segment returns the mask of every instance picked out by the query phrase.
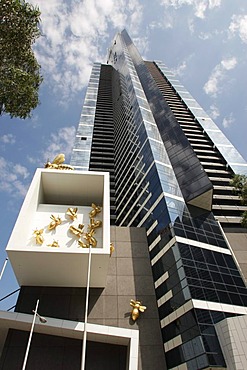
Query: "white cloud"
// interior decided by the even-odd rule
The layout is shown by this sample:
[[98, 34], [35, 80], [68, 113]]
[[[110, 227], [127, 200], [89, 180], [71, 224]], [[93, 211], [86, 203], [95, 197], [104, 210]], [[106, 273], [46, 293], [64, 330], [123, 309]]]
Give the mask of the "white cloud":
[[148, 51], [149, 49], [149, 45], [148, 38], [146, 37], [140, 37], [142, 38], [137, 37], [132, 39], [134, 44], [144, 59], [145, 59], [145, 55]]
[[28, 184], [25, 184], [18, 180], [16, 180], [13, 185], [14, 185], [15, 188], [20, 196], [25, 197], [28, 189]]
[[29, 172], [28, 172], [27, 168], [19, 164], [15, 164], [13, 167], [14, 171], [16, 175], [20, 175], [21, 176], [25, 179], [29, 176]]
[[186, 61], [184, 61], [178, 65], [176, 69], [172, 69], [172, 72], [177, 75], [180, 76], [182, 76], [187, 67], [187, 65]]
[[0, 141], [5, 144], [14, 144], [16, 141], [16, 139], [14, 135], [12, 134], [7, 134], [3, 135], [1, 138], [0, 136]]
[[186, 60], [181, 61], [176, 68], [174, 68], [171, 70], [175, 75], [182, 76], [184, 75], [186, 71], [188, 66], [190, 65], [190, 61], [193, 59], [195, 54], [193, 53], [190, 54], [189, 53], [185, 59]]
[[227, 128], [231, 126], [235, 121], [235, 118], [233, 117], [233, 113], [230, 113], [230, 115], [226, 117], [225, 116], [222, 122], [223, 127]]
[[165, 12], [164, 17], [162, 17], [162, 22], [160, 21], [152, 21], [148, 26], [148, 28], [152, 30], [155, 29], [169, 29], [173, 28], [174, 24], [174, 18], [170, 15], [167, 12], [166, 14]]
[[211, 9], [215, 7], [220, 7], [221, 3], [221, 0], [209, 0], [209, 9]]
[[203, 40], [207, 40], [212, 38], [212, 34], [203, 32], [200, 32], [198, 36], [199, 38]]
[[39, 114], [38, 116], [37, 112], [34, 112], [31, 117], [30, 122], [33, 128], [37, 128], [40, 124], [39, 123]]
[[231, 69], [235, 68], [235, 67], [237, 64], [237, 59], [234, 57], [227, 59], [221, 61], [221, 62], [223, 69], [227, 70], [231, 70]]
[[210, 106], [210, 108], [209, 115], [213, 118], [211, 119], [215, 119], [219, 117], [220, 116], [220, 112], [218, 107], [214, 104]]
[[27, 156], [27, 159], [29, 163], [34, 164], [38, 164], [40, 161], [35, 157]]
[[212, 30], [212, 32], [199, 32], [198, 37], [203, 40], [207, 40], [212, 39], [215, 37], [218, 37], [222, 35], [223, 33], [217, 29], [213, 29], [215, 30]]
[[76, 130], [74, 126], [70, 126], [72, 127], [66, 127], [62, 128], [55, 133], [51, 133], [50, 137], [48, 141], [46, 149], [42, 152], [42, 158], [44, 162], [48, 162], [46, 160], [53, 161], [54, 157], [60, 153], [64, 153], [66, 158], [65, 162], [68, 164], [72, 150], [72, 149], [74, 142]]
[[0, 169], [1, 173], [0, 182], [0, 191], [6, 193], [7, 193], [15, 198], [21, 197], [25, 196], [27, 189], [28, 185], [28, 181], [26, 181], [29, 177], [29, 173], [27, 169], [23, 166], [19, 164], [14, 164], [8, 161], [4, 158], [0, 156]]
[[189, 18], [188, 21], [188, 27], [192, 35], [194, 33], [195, 29], [194, 20], [191, 18]]
[[217, 7], [220, 7], [221, 3], [221, 0], [161, 0], [161, 5], [163, 5], [166, 7], [173, 7], [176, 9], [186, 5], [188, 6], [192, 6], [193, 7], [194, 15], [197, 17], [202, 19], [205, 18], [205, 13], [207, 10], [211, 10]]
[[109, 33], [116, 29], [121, 30], [126, 27], [133, 36], [137, 36], [142, 18], [142, 6], [140, 0], [86, 0], [82, 1], [70, 0], [63, 2], [59, 0], [42, 1], [37, 4], [37, 0], [31, 0], [32, 4], [36, 4], [40, 7], [41, 13], [41, 19], [42, 35], [35, 44], [35, 48], [38, 60], [42, 67], [45, 83], [50, 84], [55, 90], [59, 92], [62, 100], [68, 100], [73, 98], [73, 94], [80, 90], [87, 84], [91, 68], [93, 62], [98, 61], [105, 61], [105, 51], [106, 47], [105, 42], [109, 43]]
[[204, 90], [206, 94], [211, 95], [216, 98], [217, 94], [221, 91], [220, 81], [221, 82], [225, 79], [226, 75], [226, 71], [233, 69], [234, 69], [237, 64], [237, 59], [234, 57], [226, 59], [225, 59], [220, 62], [213, 70], [210, 76], [208, 81], [206, 82], [204, 86]]
[[31, 156], [27, 156], [27, 161], [33, 165], [31, 166], [39, 167], [43, 167], [48, 160], [52, 162], [55, 156], [61, 153], [65, 154], [65, 161], [67, 164], [70, 162], [70, 158], [75, 139], [76, 129], [73, 125], [69, 127], [64, 127], [55, 132], [50, 133], [50, 137], [46, 137], [43, 146], [44, 149], [35, 157]]
[[[139, 34], [139, 30], [141, 25], [142, 18], [142, 14], [143, 8], [139, 0], [130, 0], [129, 3], [128, 7], [129, 7], [128, 11], [131, 13], [130, 18], [128, 22], [128, 17], [125, 18], [125, 22], [123, 28], [128, 28], [130, 34], [134, 36], [136, 36]], [[119, 25], [115, 25], [118, 27], [119, 29]]]
[[236, 31], [239, 35], [239, 36], [244, 43], [247, 43], [247, 15], [233, 15], [232, 18], [229, 28], [229, 31], [231, 36], [235, 35]]
[[203, 1], [196, 1], [195, 5], [194, 3], [195, 15], [196, 17], [201, 18], [203, 19], [205, 16], [205, 12], [207, 8], [207, 4]]
[[163, 28], [163, 23], [159, 21], [151, 21], [153, 22], [149, 23], [148, 28], [151, 29], [158, 29]]

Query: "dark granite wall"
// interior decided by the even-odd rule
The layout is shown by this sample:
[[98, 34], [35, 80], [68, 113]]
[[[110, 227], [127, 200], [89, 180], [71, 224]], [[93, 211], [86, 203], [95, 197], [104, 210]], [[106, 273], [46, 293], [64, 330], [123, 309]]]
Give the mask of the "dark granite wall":
[[[75, 339], [34, 333], [31, 344], [26, 370], [42, 370], [46, 369], [57, 370], [69, 370], [80, 369], [81, 353], [81, 341]], [[114, 370], [126, 370], [127, 347], [118, 345], [99, 343], [87, 341], [87, 347], [86, 368], [90, 370], [97, 370], [101, 369]], [[10, 329], [8, 335], [5, 348], [1, 358], [0, 369], [9, 370], [17, 370], [22, 368], [28, 337], [28, 332]]]

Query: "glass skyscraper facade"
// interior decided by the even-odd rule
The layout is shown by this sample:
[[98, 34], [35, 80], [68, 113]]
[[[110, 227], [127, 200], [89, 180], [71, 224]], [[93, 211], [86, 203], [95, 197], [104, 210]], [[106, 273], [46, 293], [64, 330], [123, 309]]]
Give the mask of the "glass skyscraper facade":
[[71, 160], [71, 164], [78, 170], [108, 171], [110, 175], [111, 225], [146, 228], [149, 252], [166, 360], [168, 369], [187, 369], [225, 368], [226, 364], [220, 347], [215, 328], [216, 323], [228, 317], [247, 314], [247, 292], [245, 282], [226, 237], [229, 230], [240, 231], [241, 214], [245, 209], [237, 195], [233, 194], [230, 181], [234, 173], [247, 173], [247, 164], [238, 152], [210, 118], [162, 62], [147, 62], [142, 59], [127, 32], [117, 34], [109, 51], [107, 64], [95, 63], [90, 77]]

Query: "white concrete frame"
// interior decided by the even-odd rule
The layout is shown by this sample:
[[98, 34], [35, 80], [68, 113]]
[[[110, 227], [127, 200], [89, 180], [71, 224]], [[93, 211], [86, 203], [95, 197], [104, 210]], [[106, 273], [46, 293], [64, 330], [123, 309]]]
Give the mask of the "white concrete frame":
[[[95, 217], [102, 220], [102, 228], [96, 229], [95, 237], [98, 243], [96, 248], [92, 248], [92, 267], [90, 283], [90, 287], [105, 287], [110, 253], [110, 211], [109, 188], [109, 173], [62, 170], [37, 169], [23, 204], [6, 249], [19, 285], [44, 286], [79, 287], [85, 287], [87, 282], [88, 258], [89, 248], [78, 248], [78, 238], [68, 231], [70, 225], [78, 227], [78, 223], [85, 223], [84, 229], [86, 233], [92, 203], [102, 206], [102, 212]], [[78, 207], [79, 218], [74, 221], [69, 220], [65, 215], [67, 207]], [[51, 221], [50, 214], [61, 217], [63, 221], [55, 230], [49, 231], [47, 227]], [[44, 228], [43, 235], [46, 241], [41, 245], [37, 245], [32, 231]], [[55, 240], [59, 242], [59, 248], [48, 246]]]

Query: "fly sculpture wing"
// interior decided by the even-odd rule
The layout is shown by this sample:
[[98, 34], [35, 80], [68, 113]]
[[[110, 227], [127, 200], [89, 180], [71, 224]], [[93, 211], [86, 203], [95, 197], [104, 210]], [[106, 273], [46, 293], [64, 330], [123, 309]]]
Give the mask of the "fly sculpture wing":
[[77, 207], [75, 208], [69, 207], [66, 212], [66, 214], [73, 222], [76, 218], [77, 220], [77, 213], [78, 209]]
[[67, 164], [64, 164], [65, 159], [65, 155], [62, 153], [61, 153], [57, 155], [52, 162], [49, 161], [49, 159], [45, 165], [45, 168], [49, 169], [64, 170], [73, 170], [75, 169], [71, 166]]

